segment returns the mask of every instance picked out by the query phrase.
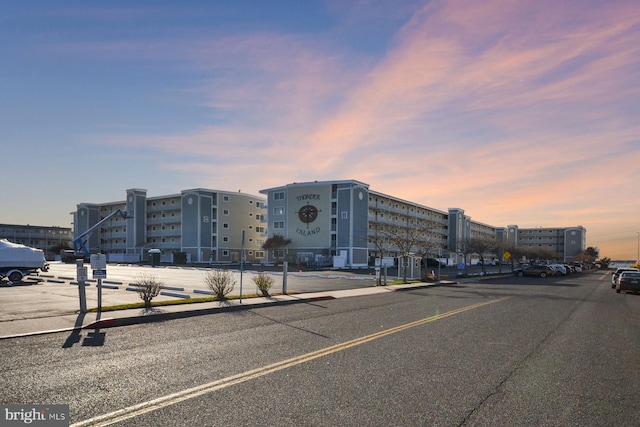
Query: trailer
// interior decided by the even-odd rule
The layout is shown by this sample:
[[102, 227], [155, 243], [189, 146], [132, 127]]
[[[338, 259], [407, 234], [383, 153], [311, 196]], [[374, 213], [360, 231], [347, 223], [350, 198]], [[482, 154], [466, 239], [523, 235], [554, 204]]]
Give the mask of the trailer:
[[7, 278], [11, 282], [20, 282], [24, 276], [31, 274], [37, 274], [41, 271], [45, 272], [48, 271], [49, 265], [46, 261], [44, 254], [42, 250], [11, 242], [5, 239], [0, 239], [0, 279]]

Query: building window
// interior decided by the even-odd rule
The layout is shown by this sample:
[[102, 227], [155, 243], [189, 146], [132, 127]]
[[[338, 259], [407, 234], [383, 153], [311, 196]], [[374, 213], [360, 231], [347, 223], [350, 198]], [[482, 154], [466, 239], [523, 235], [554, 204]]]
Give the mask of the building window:
[[229, 256], [229, 252], [228, 250], [224, 250], [223, 249], [222, 254], [224, 257], [228, 257]]
[[273, 212], [274, 215], [283, 215], [284, 213], [284, 207], [274, 207]]
[[227, 223], [223, 223], [223, 227], [224, 229], [228, 229], [229, 228], [229, 224]]
[[346, 211], [342, 211], [341, 214], [341, 219], [347, 219], [348, 217], [348, 212]]
[[276, 192], [278, 193], [274, 193], [274, 200], [285, 200], [285, 193], [283, 192]]
[[277, 221], [273, 223], [274, 229], [284, 229], [284, 221]]
[[229, 238], [225, 236], [224, 238], [223, 236], [223, 242], [229, 242]]
[[229, 196], [225, 195], [224, 197], [223, 195], [223, 201], [225, 202], [229, 202]]
[[229, 211], [228, 209], [224, 209], [223, 211], [223, 215], [227, 215], [227, 216], [229, 215]]

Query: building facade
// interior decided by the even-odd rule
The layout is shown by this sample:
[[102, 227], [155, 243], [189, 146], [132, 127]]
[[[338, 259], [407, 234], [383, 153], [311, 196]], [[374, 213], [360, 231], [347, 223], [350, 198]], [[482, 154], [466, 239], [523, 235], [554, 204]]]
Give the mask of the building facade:
[[16, 225], [6, 224], [0, 224], [0, 239], [6, 239], [12, 242], [43, 250], [46, 260], [55, 260], [60, 254], [60, 250], [64, 248], [72, 248], [72, 229], [68, 228], [53, 226]]
[[555, 258], [564, 262], [568, 262], [575, 258], [584, 252], [586, 248], [586, 230], [583, 226], [567, 227], [551, 227], [519, 228], [516, 224], [507, 226], [508, 242], [523, 251], [545, 251], [551, 254], [555, 254]]
[[198, 188], [183, 190], [179, 193], [164, 196], [148, 197], [146, 189], [133, 188], [126, 190], [126, 200], [99, 204], [79, 203], [74, 213], [74, 236], [79, 236], [108, 216], [120, 210], [127, 215], [115, 215], [86, 237], [86, 246], [91, 253], [99, 252], [106, 253], [111, 261], [121, 261], [134, 262], [146, 260], [150, 249], [160, 249], [162, 261], [171, 262], [177, 253], [183, 253], [188, 263], [231, 263], [240, 261], [242, 252], [246, 262], [259, 263], [266, 260], [262, 246], [266, 238], [266, 222], [264, 208], [265, 198], [238, 192], [231, 192]]
[[[540, 249], [543, 244], [554, 249], [558, 259], [569, 260], [585, 251], [586, 243], [586, 231], [583, 227], [553, 228], [544, 229], [544, 243], [539, 239], [534, 242], [532, 229], [519, 229], [515, 226], [498, 227], [475, 221], [460, 208], [451, 208], [445, 212], [372, 190], [368, 184], [353, 180], [338, 180], [295, 183], [259, 191], [267, 197], [267, 227], [269, 236], [279, 234], [292, 241], [277, 254], [266, 254], [268, 260], [283, 259], [296, 264], [319, 265], [338, 265], [348, 267], [361, 267], [374, 264], [376, 258], [397, 257], [408, 251], [418, 255], [438, 258], [452, 265], [464, 260], [471, 252], [466, 246], [473, 240], [494, 240], [507, 249], [509, 243], [525, 248]], [[402, 247], [403, 240], [411, 243], [411, 248]], [[494, 253], [491, 257], [498, 258], [501, 254]]]
[[267, 254], [270, 261], [285, 257], [289, 262], [311, 265], [325, 265], [331, 262], [333, 256], [343, 257], [352, 266], [364, 266], [368, 265], [367, 228], [368, 204], [368, 185], [355, 181], [328, 181], [292, 184], [259, 191], [267, 196], [267, 227], [269, 237], [278, 234], [290, 239], [292, 243], [286, 246], [286, 254]]
[[[586, 247], [586, 230], [582, 227], [520, 228], [516, 225], [498, 227], [475, 221], [459, 207], [442, 211], [372, 190], [368, 184], [354, 180], [335, 180], [294, 183], [262, 190], [263, 197], [241, 193], [197, 188], [166, 196], [148, 197], [145, 189], [134, 188], [126, 190], [126, 200], [99, 204], [81, 203], [74, 212], [74, 236], [78, 236], [108, 216], [113, 215], [87, 237], [86, 247], [92, 252], [109, 253], [110, 260], [135, 262], [146, 260], [150, 249], [161, 249], [163, 262], [171, 262], [175, 253], [183, 253], [191, 263], [238, 263], [244, 252], [244, 260], [251, 263], [263, 263], [285, 260], [294, 264], [321, 266], [367, 267], [384, 258], [396, 258], [408, 252], [418, 256], [438, 258], [452, 266], [461, 261], [471, 262], [468, 245], [471, 240], [494, 240], [503, 247], [519, 248], [518, 261], [524, 252], [544, 251], [555, 254], [554, 259], [568, 261], [583, 253]], [[292, 242], [277, 251], [265, 251], [262, 247], [267, 238], [280, 234]], [[502, 254], [494, 253], [490, 257], [499, 259]], [[113, 214], [118, 211], [126, 212], [126, 216]], [[407, 242], [412, 243], [409, 248], [403, 246]]]

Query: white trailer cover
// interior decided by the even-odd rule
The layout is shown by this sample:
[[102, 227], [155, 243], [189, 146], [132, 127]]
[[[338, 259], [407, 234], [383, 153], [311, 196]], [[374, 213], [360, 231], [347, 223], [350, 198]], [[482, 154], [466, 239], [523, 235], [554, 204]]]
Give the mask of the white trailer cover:
[[43, 269], [46, 263], [43, 251], [39, 249], [33, 248], [23, 245], [10, 242], [5, 239], [0, 239], [0, 268], [15, 268], [38, 269]]

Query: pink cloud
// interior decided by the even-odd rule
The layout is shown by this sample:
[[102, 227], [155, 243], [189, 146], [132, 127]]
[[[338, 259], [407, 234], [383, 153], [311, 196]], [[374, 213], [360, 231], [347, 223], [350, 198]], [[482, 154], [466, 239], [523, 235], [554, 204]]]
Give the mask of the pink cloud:
[[636, 144], [640, 129], [633, 107], [640, 89], [636, 65], [640, 52], [637, 42], [640, 21], [633, 2], [590, 2], [588, 7], [576, 2], [435, 1], [416, 11], [381, 58], [354, 56], [321, 40], [272, 34], [255, 34], [189, 43], [190, 48], [177, 53], [175, 45], [161, 43], [151, 52], [189, 59], [190, 66], [209, 76], [188, 90], [228, 121], [223, 125], [206, 125], [182, 135], [108, 136], [110, 143], [144, 145], [165, 153], [187, 153], [203, 157], [197, 162], [165, 161], [163, 168], [200, 174], [203, 180], [232, 179], [249, 192], [294, 181], [351, 178], [370, 183], [373, 189], [444, 210], [451, 206], [463, 207], [472, 218], [494, 225], [586, 225], [585, 218], [592, 222], [596, 236], [622, 219], [602, 196], [613, 188], [632, 191], [639, 176], [631, 172], [640, 160], [637, 151], [628, 151], [628, 144]]

